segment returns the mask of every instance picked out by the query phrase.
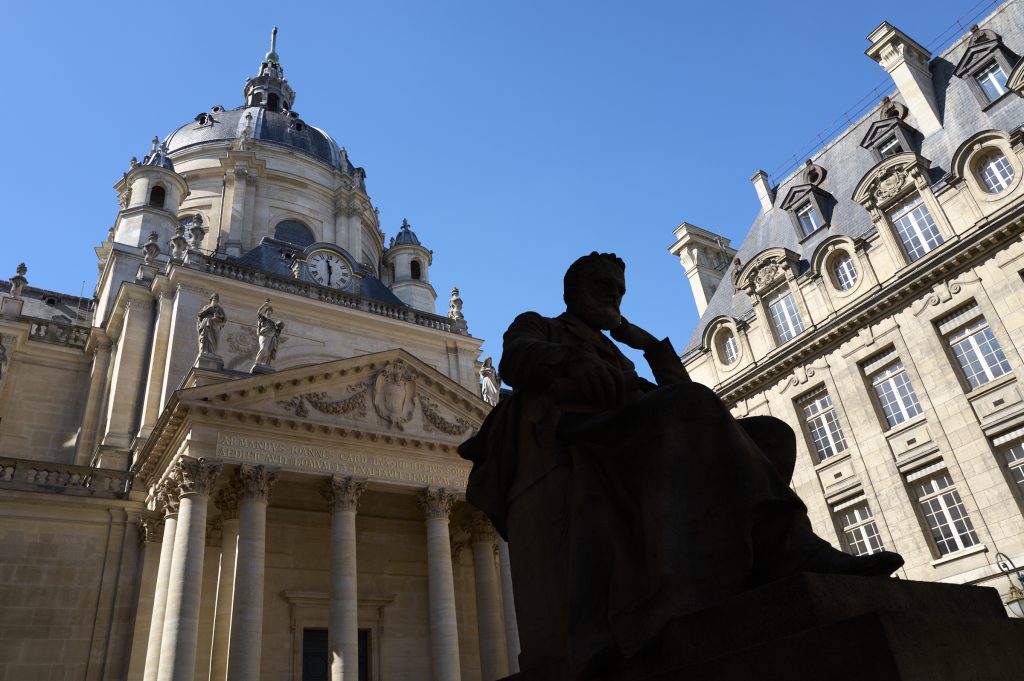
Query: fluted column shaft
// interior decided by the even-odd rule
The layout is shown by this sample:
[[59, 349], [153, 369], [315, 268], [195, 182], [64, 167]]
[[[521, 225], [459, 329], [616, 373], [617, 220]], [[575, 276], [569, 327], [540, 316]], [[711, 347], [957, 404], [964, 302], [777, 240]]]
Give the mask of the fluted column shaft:
[[144, 681], [156, 681], [159, 668], [160, 653], [166, 609], [169, 582], [178, 516], [178, 498], [176, 485], [164, 485], [156, 492], [157, 504], [166, 512], [161, 543], [154, 596], [143, 676]]
[[433, 681], [460, 681], [461, 677], [454, 583], [449, 528], [449, 513], [456, 496], [441, 488], [429, 488], [420, 495], [419, 502], [425, 513], [427, 538], [428, 568], [428, 590], [433, 676]]
[[356, 515], [359, 497], [365, 489], [365, 482], [354, 480], [350, 477], [336, 477], [329, 480], [324, 492], [331, 508], [329, 615], [328, 635], [332, 681], [358, 681], [358, 597], [356, 541]]
[[176, 464], [181, 495], [168, 585], [167, 600], [159, 659], [158, 681], [193, 681], [197, 646], [202, 577], [205, 547], [208, 495], [222, 466], [200, 459], [181, 457]]
[[468, 526], [474, 561], [475, 586], [481, 670], [483, 681], [495, 681], [508, 675], [499, 590], [494, 558], [494, 545], [496, 534], [490, 522], [485, 515], [477, 511], [472, 514]]
[[219, 579], [214, 619], [214, 632], [211, 656], [211, 668], [210, 681], [226, 681], [227, 672], [231, 617], [239, 527], [239, 501], [235, 487], [229, 487], [218, 491], [214, 501], [221, 512], [222, 524], [222, 536]]
[[266, 539], [266, 513], [270, 490], [279, 475], [263, 466], [241, 466], [238, 471], [239, 525], [227, 673], [227, 681], [254, 681], [260, 679]]
[[499, 561], [499, 572], [501, 585], [502, 607], [504, 621], [509, 674], [520, 672], [519, 661], [519, 654], [521, 650], [514, 600], [514, 595], [508, 544], [504, 539], [498, 537]]

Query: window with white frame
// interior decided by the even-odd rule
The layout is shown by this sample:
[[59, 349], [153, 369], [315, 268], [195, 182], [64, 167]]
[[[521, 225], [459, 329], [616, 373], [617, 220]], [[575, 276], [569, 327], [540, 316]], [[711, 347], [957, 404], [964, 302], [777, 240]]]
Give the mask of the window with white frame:
[[858, 275], [853, 259], [847, 253], [841, 253], [832, 260], [832, 270], [837, 288], [844, 291], [851, 289], [856, 283]]
[[803, 324], [795, 300], [789, 287], [784, 285], [768, 297], [767, 305], [773, 330], [779, 343], [785, 343], [803, 331]]
[[734, 334], [730, 330], [725, 330], [720, 333], [719, 340], [719, 349], [721, 360], [724, 365], [731, 365], [736, 362], [739, 354], [737, 340]]
[[972, 388], [976, 388], [1009, 372], [1010, 366], [991, 328], [975, 302], [939, 320], [938, 326], [955, 357], [965, 378]]
[[889, 427], [893, 427], [922, 413], [921, 407], [904, 364], [893, 349], [870, 361], [864, 366], [864, 370], [871, 384], [883, 413]]
[[1002, 435], [994, 439], [993, 443], [1005, 461], [1009, 475], [1023, 493], [1024, 491], [1024, 428], [1019, 428], [1014, 431]]
[[902, 152], [903, 150], [899, 140], [895, 135], [879, 144], [877, 148], [880, 158], [884, 159]]
[[804, 419], [811, 442], [820, 461], [847, 450], [847, 444], [843, 435], [837, 412], [825, 387], [823, 386], [800, 398], [798, 404]]
[[979, 540], [959, 493], [956, 489], [948, 472], [942, 471], [914, 483], [914, 490], [937, 549], [941, 556], [979, 544]]
[[1001, 65], [995, 61], [993, 61], [978, 73], [975, 77], [978, 84], [985, 95], [990, 102], [995, 100], [1007, 92], [1006, 84], [1007, 82], [1007, 76]]
[[822, 226], [823, 222], [812, 202], [808, 202], [797, 209], [796, 213], [802, 232], [804, 236], [810, 235]]
[[943, 239], [934, 220], [920, 195], [914, 195], [891, 210], [889, 216], [909, 259], [913, 262], [940, 245]]
[[875, 553], [883, 550], [884, 546], [872, 514], [865, 498], [862, 494], [854, 500], [835, 506], [833, 510], [839, 522], [846, 545], [850, 553], [854, 555], [866, 555]]
[[997, 150], [990, 153], [983, 157], [978, 166], [978, 176], [986, 190], [990, 193], [995, 194], [1000, 193], [1008, 188], [1014, 177], [1014, 170], [1008, 159], [1002, 152]]

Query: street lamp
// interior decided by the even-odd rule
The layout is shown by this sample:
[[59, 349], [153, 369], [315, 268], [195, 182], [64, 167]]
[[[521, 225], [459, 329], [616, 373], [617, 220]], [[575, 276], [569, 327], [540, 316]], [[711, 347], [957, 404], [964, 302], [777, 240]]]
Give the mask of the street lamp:
[[[1011, 586], [1004, 603], [1017, 618], [1024, 618], [1024, 591], [1016, 585], [1010, 580]], [[1022, 587], [1024, 587], [1024, 570], [1018, 570], [1010, 558], [1001, 552], [996, 554], [996, 562], [1002, 574], [1006, 575], [1009, 581], [1010, 574], [1013, 573]]]

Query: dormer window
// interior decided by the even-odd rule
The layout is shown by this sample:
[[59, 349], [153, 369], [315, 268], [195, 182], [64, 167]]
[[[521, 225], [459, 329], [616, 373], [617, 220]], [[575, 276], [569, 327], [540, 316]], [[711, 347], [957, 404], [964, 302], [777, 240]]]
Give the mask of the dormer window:
[[971, 30], [972, 34], [967, 48], [954, 71], [954, 75], [966, 81], [980, 104], [984, 107], [1001, 98], [1008, 92], [1007, 83], [1008, 76], [1018, 59], [1003, 43], [1001, 36], [993, 31], [986, 29], [982, 30], [975, 26]]
[[1007, 92], [1006, 84], [1007, 80], [1006, 74], [1002, 67], [997, 62], [992, 62], [977, 75], [976, 79], [981, 89], [989, 101], [994, 101]]
[[880, 158], [884, 159], [890, 156], [900, 153], [904, 150], [899, 140], [895, 135], [882, 141], [877, 148]]
[[1001, 193], [1009, 187], [1014, 177], [1014, 170], [1006, 156], [999, 150], [995, 150], [982, 158], [978, 166], [978, 175], [983, 185], [988, 192], [994, 194]]
[[818, 230], [824, 224], [815, 207], [811, 202], [807, 202], [796, 210], [797, 217], [803, 235], [807, 236]]

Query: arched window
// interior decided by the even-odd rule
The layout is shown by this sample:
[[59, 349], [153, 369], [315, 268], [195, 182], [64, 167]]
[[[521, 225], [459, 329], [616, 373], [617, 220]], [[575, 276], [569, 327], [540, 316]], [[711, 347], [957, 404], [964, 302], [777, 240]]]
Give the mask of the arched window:
[[148, 205], [152, 207], [160, 208], [164, 208], [165, 202], [165, 191], [164, 187], [157, 185], [152, 188], [150, 194]]
[[415, 280], [420, 280], [422, 272], [421, 271], [421, 263], [417, 260], [412, 260], [410, 266], [410, 270], [411, 278]]
[[739, 353], [736, 337], [730, 330], [724, 330], [718, 335], [717, 342], [720, 360], [723, 365], [729, 366], [733, 364], [737, 361]]
[[978, 175], [983, 185], [988, 192], [994, 194], [1004, 191], [1010, 184], [1014, 176], [1014, 169], [1005, 155], [999, 149], [985, 155], [978, 164]]
[[277, 94], [272, 93], [268, 95], [267, 104], [267, 108], [273, 111], [279, 110], [278, 109], [279, 98]]
[[299, 246], [308, 246], [316, 241], [315, 236], [310, 228], [301, 222], [296, 220], [284, 220], [276, 225], [274, 233], [274, 238], [292, 244]]
[[263, 96], [261, 92], [256, 92], [252, 94], [250, 105], [257, 106], [261, 104], [263, 100]]

